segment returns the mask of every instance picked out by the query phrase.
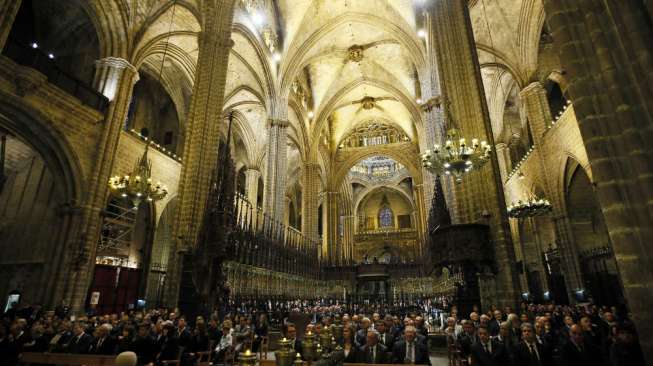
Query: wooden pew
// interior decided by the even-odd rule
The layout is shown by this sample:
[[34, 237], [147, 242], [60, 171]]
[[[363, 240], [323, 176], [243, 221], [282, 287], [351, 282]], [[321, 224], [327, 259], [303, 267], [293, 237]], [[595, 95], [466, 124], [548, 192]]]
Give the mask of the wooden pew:
[[116, 357], [115, 355], [110, 356], [98, 355], [69, 354], [59, 353], [46, 353], [26, 352], [21, 354], [20, 362], [25, 365], [38, 364], [63, 365], [74, 365], [97, 366], [114, 366], [114, 362]]

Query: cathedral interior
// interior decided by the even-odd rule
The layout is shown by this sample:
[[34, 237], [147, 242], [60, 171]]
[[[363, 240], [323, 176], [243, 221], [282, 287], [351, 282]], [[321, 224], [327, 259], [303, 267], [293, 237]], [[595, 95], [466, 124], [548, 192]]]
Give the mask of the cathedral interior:
[[653, 258], [649, 238], [653, 237], [653, 147], [653, 82], [653, 0], [602, 1], [539, 0], [0, 0], [0, 296], [4, 312], [15, 302], [52, 308], [64, 304], [75, 312], [113, 313], [141, 307], [178, 307], [187, 312], [257, 299], [374, 303], [452, 302], [462, 309], [517, 306], [521, 302], [624, 307], [634, 321], [645, 356], [653, 353]]

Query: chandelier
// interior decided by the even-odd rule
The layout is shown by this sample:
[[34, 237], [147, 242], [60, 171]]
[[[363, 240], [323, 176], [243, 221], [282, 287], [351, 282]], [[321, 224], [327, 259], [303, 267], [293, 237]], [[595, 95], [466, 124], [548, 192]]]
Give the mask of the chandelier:
[[151, 169], [152, 165], [147, 156], [149, 144], [147, 142], [144, 153], [137, 162], [133, 170], [129, 175], [111, 177], [109, 180], [109, 188], [112, 193], [127, 200], [131, 201], [134, 209], [137, 209], [142, 201], [153, 202], [164, 198], [168, 194], [167, 187], [159, 182], [153, 185], [151, 177]]
[[539, 216], [547, 214], [552, 211], [552, 206], [550, 202], [546, 199], [538, 198], [534, 196], [532, 198], [525, 200], [519, 200], [513, 203], [507, 207], [507, 212], [509, 217], [516, 218], [522, 218]]
[[462, 181], [463, 175], [475, 169], [479, 169], [490, 160], [491, 146], [485, 141], [480, 141], [474, 137], [469, 143], [464, 137], [460, 137], [458, 132], [454, 127], [447, 132], [447, 139], [444, 146], [434, 145], [433, 151], [426, 150], [422, 157], [422, 164], [428, 170], [433, 172], [438, 175], [452, 175], [458, 183]]

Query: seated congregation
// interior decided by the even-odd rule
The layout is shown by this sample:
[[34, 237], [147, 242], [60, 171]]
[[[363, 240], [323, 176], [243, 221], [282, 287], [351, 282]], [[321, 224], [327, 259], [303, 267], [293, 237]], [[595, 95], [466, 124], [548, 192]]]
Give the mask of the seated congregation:
[[[484, 313], [476, 311], [463, 318], [454, 305], [447, 310], [444, 325], [428, 324], [429, 315], [396, 307], [342, 306], [338, 305], [281, 307], [277, 309], [263, 308], [241, 308], [229, 310], [222, 317], [216, 312], [206, 318], [201, 315], [189, 320], [177, 310], [155, 309], [103, 315], [75, 316], [59, 311], [45, 312], [37, 306], [24, 306], [16, 311], [12, 309], [4, 314], [0, 326], [0, 366], [20, 365], [22, 354], [29, 352], [39, 352], [102, 355], [115, 355], [128, 351], [136, 353], [138, 365], [163, 365], [176, 361], [183, 366], [197, 365], [200, 355], [209, 353], [212, 364], [233, 364], [239, 361], [239, 354], [248, 350], [258, 355], [259, 361], [275, 359], [269, 351], [277, 348], [279, 341], [270, 342], [276, 332], [300, 359], [326, 365], [349, 363], [384, 364], [418, 364], [431, 365], [433, 361], [446, 362], [441, 355], [448, 354], [450, 365], [553, 366], [591, 365], [606, 366], [637, 366], [645, 364], [633, 324], [622, 311], [603, 307], [523, 304], [518, 314], [508, 307], [501, 310], [493, 307]], [[329, 345], [331, 352], [321, 354], [311, 347], [323, 342], [323, 334], [332, 335]], [[446, 338], [446, 347], [438, 347], [437, 338]]]

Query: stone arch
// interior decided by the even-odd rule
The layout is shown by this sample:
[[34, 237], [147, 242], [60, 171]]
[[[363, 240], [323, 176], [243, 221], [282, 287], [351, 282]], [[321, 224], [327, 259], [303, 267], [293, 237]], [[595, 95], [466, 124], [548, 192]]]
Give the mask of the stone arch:
[[526, 77], [529, 78], [537, 69], [538, 63], [539, 41], [545, 18], [544, 8], [541, 0], [524, 0], [521, 5], [520, 18], [517, 30], [518, 38], [517, 42], [519, 49], [519, 55], [521, 62], [525, 69]]
[[85, 1], [72, 0], [68, 1], [26, 0], [21, 3], [9, 36], [10, 40], [25, 45], [37, 44], [38, 51], [49, 55], [58, 68], [80, 80], [88, 85], [92, 84], [95, 74], [95, 61], [101, 57], [101, 47], [100, 33], [97, 28], [98, 24], [94, 23]]
[[396, 192], [407, 201], [414, 212], [416, 210], [415, 203], [412, 197], [402, 190], [397, 187], [383, 185], [381, 186], [377, 186], [367, 187], [358, 194], [359, 198], [355, 200], [353, 209], [353, 213], [356, 214], [360, 206], [363, 202], [367, 198], [374, 193], [379, 190], [387, 189]]
[[0, 267], [0, 297], [12, 290], [22, 291], [24, 301], [52, 306], [59, 301], [66, 278], [66, 267], [72, 256], [70, 243], [77, 239], [80, 215], [74, 214], [79, 211], [83, 199], [84, 173], [72, 146], [68, 144], [67, 139], [51, 126], [55, 124], [35, 109], [23, 109], [20, 100], [8, 94], [1, 93], [0, 102], [0, 134], [8, 134], [8, 140], [13, 138], [21, 166], [11, 173], [0, 192], [0, 244], [3, 263]]
[[183, 150], [185, 132], [182, 119], [184, 114], [184, 102], [175, 97], [175, 93], [167, 87], [165, 81], [152, 76], [150, 72], [142, 72], [139, 81], [135, 84], [129, 111], [126, 129], [133, 129], [176, 154], [181, 155]]
[[0, 127], [17, 136], [21, 137], [44, 158], [48, 165], [55, 167], [53, 172], [64, 184], [66, 201], [78, 204], [82, 199], [82, 188], [85, 177], [74, 149], [63, 135], [53, 127], [54, 123], [47, 118], [44, 114], [34, 109], [23, 108], [19, 99], [3, 92], [0, 101]]
[[100, 54], [102, 58], [107, 57], [118, 57], [126, 59], [128, 58], [127, 23], [126, 25], [123, 11], [121, 11], [119, 3], [114, 1], [94, 0], [80, 2], [95, 26], [100, 42]]
[[385, 146], [375, 146], [375, 149], [360, 148], [345, 152], [341, 150], [337, 153], [343, 156], [336, 156], [337, 163], [334, 165], [333, 172], [330, 177], [330, 186], [335, 186], [339, 185], [351, 168], [359, 161], [369, 157], [381, 155], [391, 158], [405, 166], [413, 179], [413, 184], [418, 184], [422, 182], [421, 169], [417, 165], [418, 161], [415, 146], [411, 143], [395, 144], [400, 146], [389, 147]]
[[598, 305], [615, 305], [624, 302], [623, 294], [617, 266], [612, 249], [612, 245], [603, 213], [594, 186], [588, 173], [576, 160], [568, 159], [564, 180], [564, 200], [571, 233], [578, 258], [585, 289], [594, 299]]
[[168, 201], [161, 214], [157, 223], [150, 258], [145, 296], [147, 306], [163, 306], [164, 297], [164, 292], [166, 275], [169, 265], [169, 261], [174, 259], [175, 241], [172, 235], [174, 220], [177, 208], [178, 201], [178, 197], [173, 197]]

